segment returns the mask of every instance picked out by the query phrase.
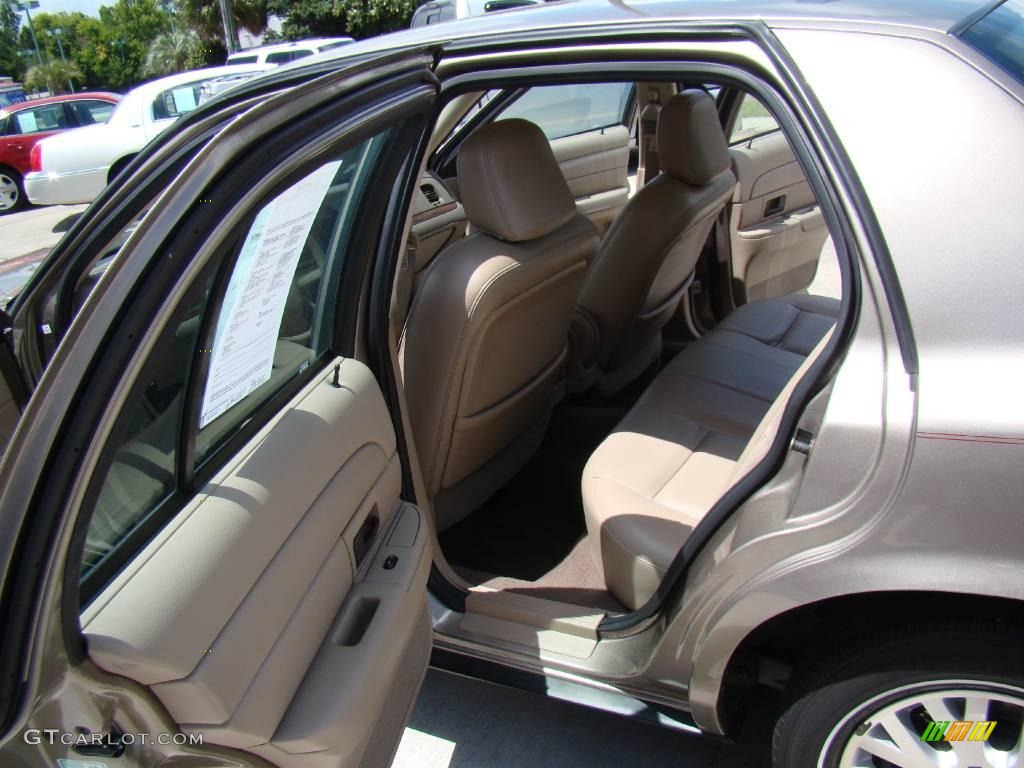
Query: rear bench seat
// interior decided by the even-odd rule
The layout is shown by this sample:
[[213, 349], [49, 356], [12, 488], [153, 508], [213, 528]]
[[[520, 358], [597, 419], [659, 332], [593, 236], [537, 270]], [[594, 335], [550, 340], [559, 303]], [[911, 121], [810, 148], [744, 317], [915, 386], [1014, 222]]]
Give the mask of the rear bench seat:
[[839, 314], [838, 300], [808, 295], [794, 295], [745, 305], [736, 310], [708, 334], [675, 357], [589, 459], [582, 478], [582, 493], [590, 544], [609, 591], [628, 608], [637, 609], [654, 593], [669, 565], [697, 523], [734, 482], [760, 461], [776, 433], [778, 419], [791, 389], [823, 345]]

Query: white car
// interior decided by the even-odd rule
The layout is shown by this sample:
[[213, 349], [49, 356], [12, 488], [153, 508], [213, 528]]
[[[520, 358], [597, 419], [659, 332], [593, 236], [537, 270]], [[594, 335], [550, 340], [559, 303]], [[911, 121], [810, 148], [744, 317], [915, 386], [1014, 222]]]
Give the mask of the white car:
[[25, 194], [31, 202], [38, 205], [90, 203], [146, 144], [181, 116], [195, 109], [204, 99], [204, 86], [226, 79], [237, 84], [270, 68], [267, 64], [242, 64], [209, 68], [180, 73], [143, 84], [129, 92], [114, 111], [107, 122], [64, 132], [39, 142], [33, 149], [30, 160], [31, 172], [24, 177]]
[[295, 60], [353, 43], [354, 39], [350, 37], [335, 37], [333, 38], [320, 38], [269, 45], [249, 49], [231, 54], [227, 59], [227, 64], [262, 64], [281, 65]]

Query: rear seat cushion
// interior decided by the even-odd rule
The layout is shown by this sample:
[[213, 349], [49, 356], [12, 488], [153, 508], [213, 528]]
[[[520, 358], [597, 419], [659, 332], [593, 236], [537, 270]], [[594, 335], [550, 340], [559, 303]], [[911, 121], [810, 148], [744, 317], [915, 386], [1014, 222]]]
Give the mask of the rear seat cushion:
[[680, 353], [662, 372], [607, 439], [594, 451], [583, 473], [582, 491], [591, 548], [609, 591], [627, 607], [638, 608], [653, 594], [672, 560], [699, 521], [735, 480], [737, 463], [770, 408], [815, 347], [835, 324], [840, 302], [820, 297], [797, 295], [745, 305], [730, 315], [713, 331]]

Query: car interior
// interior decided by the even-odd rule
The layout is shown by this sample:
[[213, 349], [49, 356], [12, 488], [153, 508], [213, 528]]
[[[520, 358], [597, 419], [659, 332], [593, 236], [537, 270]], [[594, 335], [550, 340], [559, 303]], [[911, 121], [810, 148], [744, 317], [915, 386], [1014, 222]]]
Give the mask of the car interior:
[[[80, 625], [90, 658], [100, 668], [149, 687], [181, 729], [202, 732], [211, 743], [249, 750], [284, 766], [385, 764], [427, 663], [433, 630], [582, 661], [593, 656], [601, 620], [635, 611], [651, 600], [680, 549], [707, 512], [769, 452], [793, 389], [826, 344], [840, 311], [840, 285], [812, 286], [831, 258], [828, 228], [795, 154], [773, 117], [753, 96], [705, 82], [562, 82], [459, 92], [438, 111], [411, 205], [391, 295], [387, 336], [399, 398], [389, 404], [369, 366], [329, 348], [345, 254], [358, 245], [359, 201], [377, 191], [371, 179], [400, 171], [388, 148], [399, 128], [386, 128], [353, 144], [308, 175], [273, 188], [223, 240], [223, 253], [188, 290], [120, 412], [86, 502], [94, 511], [80, 529]], [[431, 572], [463, 592], [465, 606], [435, 628], [424, 597]], [[118, 238], [48, 312], [80, 306], [124, 238]], [[246, 297], [255, 285], [282, 285], [280, 324]], [[259, 364], [217, 362], [269, 338], [271, 354]], [[271, 260], [252, 264], [265, 234]], [[402, 490], [409, 472], [416, 503]]]
[[435, 150], [419, 185], [408, 241], [408, 267], [397, 277], [392, 325], [409, 417], [445, 560], [473, 595], [512, 593], [608, 612], [635, 611], [651, 597], [691, 531], [720, 497], [760, 460], [776, 435], [780, 413], [794, 385], [823, 347], [839, 314], [839, 289], [808, 294], [829, 236], [820, 208], [784, 133], [756, 97], [733, 94], [733, 115], [722, 114], [722, 89], [702, 83], [627, 82], [544, 85], [468, 95], [452, 102], [435, 131]]

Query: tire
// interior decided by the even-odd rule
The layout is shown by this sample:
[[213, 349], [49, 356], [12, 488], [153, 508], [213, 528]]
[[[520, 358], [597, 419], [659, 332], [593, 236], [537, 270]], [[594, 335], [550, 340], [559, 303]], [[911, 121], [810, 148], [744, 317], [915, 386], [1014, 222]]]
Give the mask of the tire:
[[[983, 753], [984, 749], [1005, 753], [1009, 765], [1016, 750], [1024, 754], [1021, 731], [1024, 720], [1024, 649], [1022, 627], [993, 624], [931, 625], [904, 628], [847, 648], [797, 674], [773, 733], [772, 756], [774, 768], [842, 768], [860, 766], [923, 768], [927, 766], [992, 766]], [[932, 721], [997, 721], [987, 741], [926, 741], [921, 739]]]
[[7, 168], [0, 168], [0, 215], [14, 212], [25, 207], [28, 202], [25, 194], [21, 175], [15, 171]]
[[120, 158], [116, 161], [112, 165], [108, 172], [107, 182], [108, 186], [115, 181], [129, 163], [134, 159], [135, 155], [131, 155]]

